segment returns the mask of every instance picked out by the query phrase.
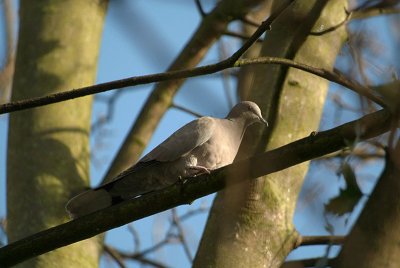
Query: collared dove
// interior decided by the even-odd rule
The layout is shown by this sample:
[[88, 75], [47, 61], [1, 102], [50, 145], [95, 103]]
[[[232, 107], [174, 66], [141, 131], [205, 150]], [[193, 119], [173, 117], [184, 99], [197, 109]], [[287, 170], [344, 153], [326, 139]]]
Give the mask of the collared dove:
[[244, 101], [233, 107], [225, 119], [206, 117], [202, 117], [187, 124], [179, 129], [163, 142], [142, 158], [134, 165], [120, 174], [110, 182], [77, 195], [67, 203], [66, 208], [72, 218], [76, 218], [149, 192], [163, 188], [176, 182], [181, 178], [199, 175], [232, 163], [237, 153], [246, 128], [257, 121], [268, 125], [267, 121], [262, 117], [260, 109], [254, 102]]

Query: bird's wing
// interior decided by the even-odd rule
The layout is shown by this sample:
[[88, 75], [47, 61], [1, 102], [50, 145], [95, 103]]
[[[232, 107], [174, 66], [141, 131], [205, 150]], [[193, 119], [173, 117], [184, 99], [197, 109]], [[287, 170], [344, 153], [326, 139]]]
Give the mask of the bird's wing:
[[[172, 135], [146, 155], [133, 166], [127, 169], [108, 182], [95, 188], [95, 190], [102, 189], [108, 189], [115, 188], [116, 184], [123, 185], [124, 191], [131, 191], [129, 185], [133, 185], [141, 191], [143, 187], [137, 187], [137, 183], [144, 183], [142, 178], [138, 178], [134, 177], [128, 180], [123, 179], [129, 174], [139, 172], [144, 168], [151, 166], [157, 168], [158, 163], [163, 162], [168, 162], [173, 161], [191, 152], [192, 150], [208, 141], [213, 134], [216, 124], [214, 119], [209, 117], [202, 117], [185, 125], [172, 134]], [[132, 179], [136, 181], [133, 184]], [[121, 189], [117, 192], [120, 193]], [[140, 195], [143, 192], [139, 192]]]
[[138, 163], [138, 164], [155, 160], [155, 161], [166, 162], [174, 161], [175, 160], [190, 153], [192, 150], [208, 141], [212, 135], [215, 129], [216, 124], [214, 119], [210, 117], [203, 117], [189, 123], [185, 125], [179, 129], [163, 142], [142, 158]]

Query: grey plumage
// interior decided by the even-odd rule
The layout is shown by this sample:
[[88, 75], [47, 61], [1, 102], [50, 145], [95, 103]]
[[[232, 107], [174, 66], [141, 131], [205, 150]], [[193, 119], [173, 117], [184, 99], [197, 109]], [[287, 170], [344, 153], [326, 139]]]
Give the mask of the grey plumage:
[[248, 126], [256, 122], [268, 123], [262, 117], [260, 109], [254, 102], [244, 101], [236, 105], [224, 119], [208, 117], [203, 117], [186, 124], [141, 159], [134, 165], [120, 174], [110, 182], [77, 195], [67, 203], [66, 208], [71, 217], [76, 218], [140, 195], [163, 188], [176, 182], [180, 178], [189, 177], [204, 173], [232, 163], [236, 155], [245, 131]]

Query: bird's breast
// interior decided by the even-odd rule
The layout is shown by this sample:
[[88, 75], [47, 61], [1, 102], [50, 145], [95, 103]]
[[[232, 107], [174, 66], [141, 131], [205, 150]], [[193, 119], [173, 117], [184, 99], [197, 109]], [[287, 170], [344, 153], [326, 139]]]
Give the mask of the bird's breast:
[[205, 143], [201, 146], [192, 151], [191, 157], [195, 158], [196, 165], [204, 167], [211, 170], [227, 165], [232, 163], [236, 155], [238, 150], [237, 146], [226, 140], [211, 139]]

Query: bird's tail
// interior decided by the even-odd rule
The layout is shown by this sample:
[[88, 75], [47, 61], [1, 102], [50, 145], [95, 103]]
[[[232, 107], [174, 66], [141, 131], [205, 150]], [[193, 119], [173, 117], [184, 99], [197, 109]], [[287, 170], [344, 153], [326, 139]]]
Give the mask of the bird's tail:
[[91, 213], [104, 208], [108, 207], [112, 205], [112, 198], [110, 194], [104, 189], [99, 189], [95, 190], [89, 190], [82, 193], [72, 198], [66, 205], [66, 209], [72, 219], [77, 218]]

